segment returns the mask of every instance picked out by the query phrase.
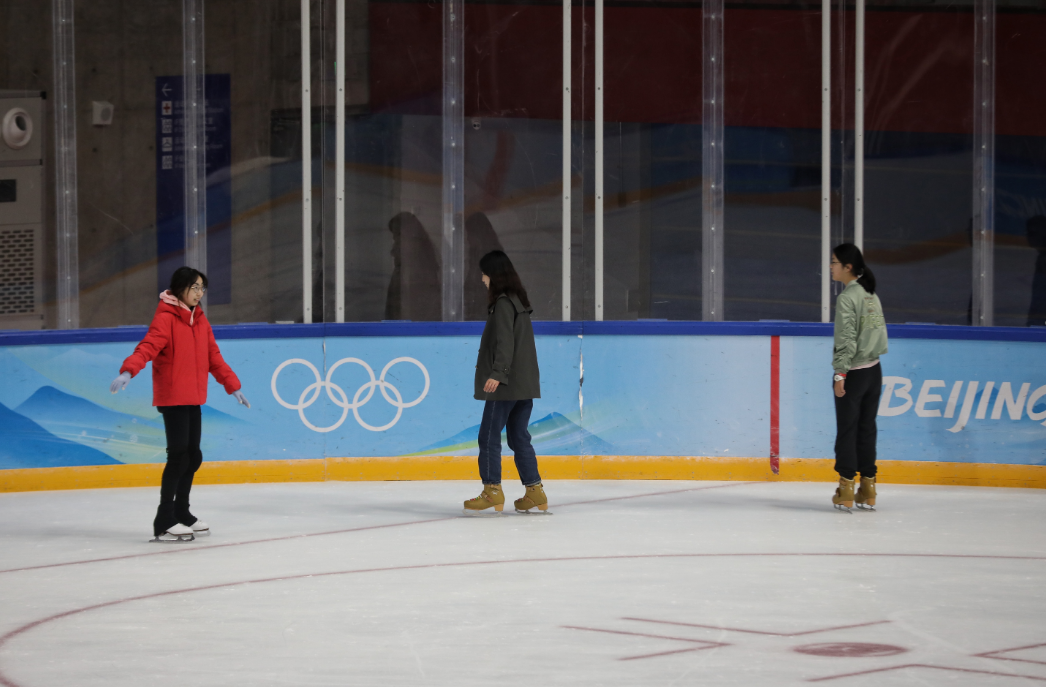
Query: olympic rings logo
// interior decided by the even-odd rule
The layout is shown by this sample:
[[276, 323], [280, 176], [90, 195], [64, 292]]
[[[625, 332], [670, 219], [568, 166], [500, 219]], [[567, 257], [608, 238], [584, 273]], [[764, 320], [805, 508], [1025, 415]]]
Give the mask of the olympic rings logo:
[[[364, 360], [348, 357], [340, 360], [330, 367], [324, 380], [316, 367], [306, 360], [297, 358], [285, 361], [276, 368], [271, 381], [271, 389], [274, 397], [283, 407], [297, 411], [304, 425], [315, 432], [325, 433], [337, 429], [345, 420], [350, 409], [361, 427], [374, 432], [386, 431], [395, 425], [401, 417], [404, 409], [416, 406], [426, 397], [430, 387], [429, 371], [417, 360], [409, 357], [400, 357], [390, 361], [384, 368], [377, 379], [373, 370]], [[283, 369], [292, 364], [302, 364], [312, 371], [316, 381], [305, 388], [301, 393], [297, 404], [288, 403], [279, 396], [276, 385], [278, 376]], [[417, 398], [409, 402], [404, 402], [398, 389], [386, 380], [386, 375], [392, 367], [400, 363], [410, 363], [420, 368], [425, 380], [424, 389]], [[336, 423], [328, 427], [316, 427], [306, 417], [304, 411], [318, 399], [321, 389], [325, 389], [330, 400], [342, 410], [341, 416]], [[355, 393], [350, 403], [344, 390], [330, 380], [339, 367], [347, 362], [361, 365], [369, 375], [370, 381], [363, 384]], [[360, 418], [359, 409], [370, 401], [377, 387], [385, 400], [396, 408], [396, 416], [388, 423], [379, 427], [370, 425]]]

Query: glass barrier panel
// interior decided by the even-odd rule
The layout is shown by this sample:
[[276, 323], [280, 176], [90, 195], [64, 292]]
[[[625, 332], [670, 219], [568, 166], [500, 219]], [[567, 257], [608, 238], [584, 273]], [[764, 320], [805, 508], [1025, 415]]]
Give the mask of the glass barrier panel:
[[820, 291], [821, 17], [820, 6], [790, 1], [770, 4], [730, 3], [725, 12], [725, 94], [724, 311], [727, 320], [779, 319], [797, 321], [820, 321]]
[[[394, 320], [437, 321], [442, 319], [441, 288], [442, 196], [442, 5], [422, 2], [346, 3], [345, 233], [345, 322]], [[325, 201], [323, 206], [324, 226], [325, 319], [334, 322], [334, 190], [335, 126], [334, 3], [325, 3], [323, 148]]]
[[182, 115], [181, 77], [183, 68], [182, 1], [159, 0], [145, 4], [129, 4], [115, 0], [100, 0], [91, 3], [75, 2], [75, 81], [79, 256], [79, 327], [86, 328], [149, 324], [156, 309], [159, 292], [169, 284], [170, 272], [184, 261], [173, 255], [184, 246]]
[[1001, 6], [997, 18], [996, 65], [995, 256], [994, 285], [995, 307], [994, 324], [998, 326], [1046, 326], [1046, 91], [1042, 86], [1046, 77], [1046, 14], [1032, 12], [1013, 3], [1014, 7]]
[[464, 320], [486, 320], [488, 295], [480, 277], [479, 259], [490, 250], [504, 250], [515, 265], [534, 309], [533, 319], [558, 320], [562, 318], [562, 43], [562, 7], [558, 4], [466, 3], [465, 8], [465, 219]]
[[608, 3], [605, 10], [604, 237], [604, 318], [608, 320], [650, 319], [701, 320], [702, 250], [702, 8], [698, 2], [648, 2]]
[[972, 194], [973, 174], [972, 141], [974, 41], [972, 3], [925, 4], [869, 6], [867, 11], [866, 89], [865, 254], [868, 265], [874, 272], [887, 321], [969, 325], [972, 313]]
[[[206, 29], [207, 241], [207, 269], [210, 285], [205, 304], [214, 323], [302, 322], [302, 140], [301, 3], [282, 0], [254, 0], [246, 13], [244, 4], [235, 0], [206, 0]], [[319, 19], [319, 5], [312, 4]]]

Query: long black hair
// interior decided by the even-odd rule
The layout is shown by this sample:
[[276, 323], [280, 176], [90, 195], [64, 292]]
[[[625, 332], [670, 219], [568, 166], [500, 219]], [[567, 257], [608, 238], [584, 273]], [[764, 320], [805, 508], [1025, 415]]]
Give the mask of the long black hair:
[[870, 294], [874, 294], [876, 286], [876, 281], [873, 273], [866, 265], [861, 250], [853, 244], [845, 243], [837, 246], [833, 251], [834, 255], [844, 267], [850, 264], [852, 273], [856, 276], [859, 284]]
[[526, 309], [531, 307], [526, 291], [521, 282], [520, 278], [508, 256], [502, 250], [493, 250], [484, 255], [479, 262], [480, 271], [490, 279], [490, 285], [488, 291], [488, 306], [493, 304], [500, 295], [516, 295]]
[[185, 294], [186, 290], [195, 284], [198, 278], [202, 279], [203, 288], [207, 289], [208, 281], [206, 275], [196, 269], [186, 266], [182, 266], [172, 274], [169, 289], [172, 295], [180, 299]]

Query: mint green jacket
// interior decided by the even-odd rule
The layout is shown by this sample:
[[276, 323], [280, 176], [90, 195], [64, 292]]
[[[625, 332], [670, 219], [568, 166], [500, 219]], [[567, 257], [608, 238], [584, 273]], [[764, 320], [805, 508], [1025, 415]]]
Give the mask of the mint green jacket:
[[888, 352], [887, 330], [879, 298], [873, 294], [869, 294], [856, 280], [852, 280], [837, 298], [834, 331], [833, 367], [836, 373], [846, 374], [851, 368], [875, 361], [883, 354]]

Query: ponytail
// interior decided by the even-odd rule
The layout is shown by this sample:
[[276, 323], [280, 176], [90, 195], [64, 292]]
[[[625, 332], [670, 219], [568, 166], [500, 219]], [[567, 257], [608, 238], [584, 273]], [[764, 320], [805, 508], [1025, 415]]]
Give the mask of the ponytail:
[[876, 282], [873, 272], [869, 268], [865, 267], [858, 279], [858, 283], [870, 294], [875, 294]]
[[858, 283], [870, 294], [875, 294], [876, 282], [873, 272], [866, 265], [861, 250], [853, 244], [847, 243], [838, 245], [832, 252], [842, 265], [851, 265], [852, 272], [857, 278]]

